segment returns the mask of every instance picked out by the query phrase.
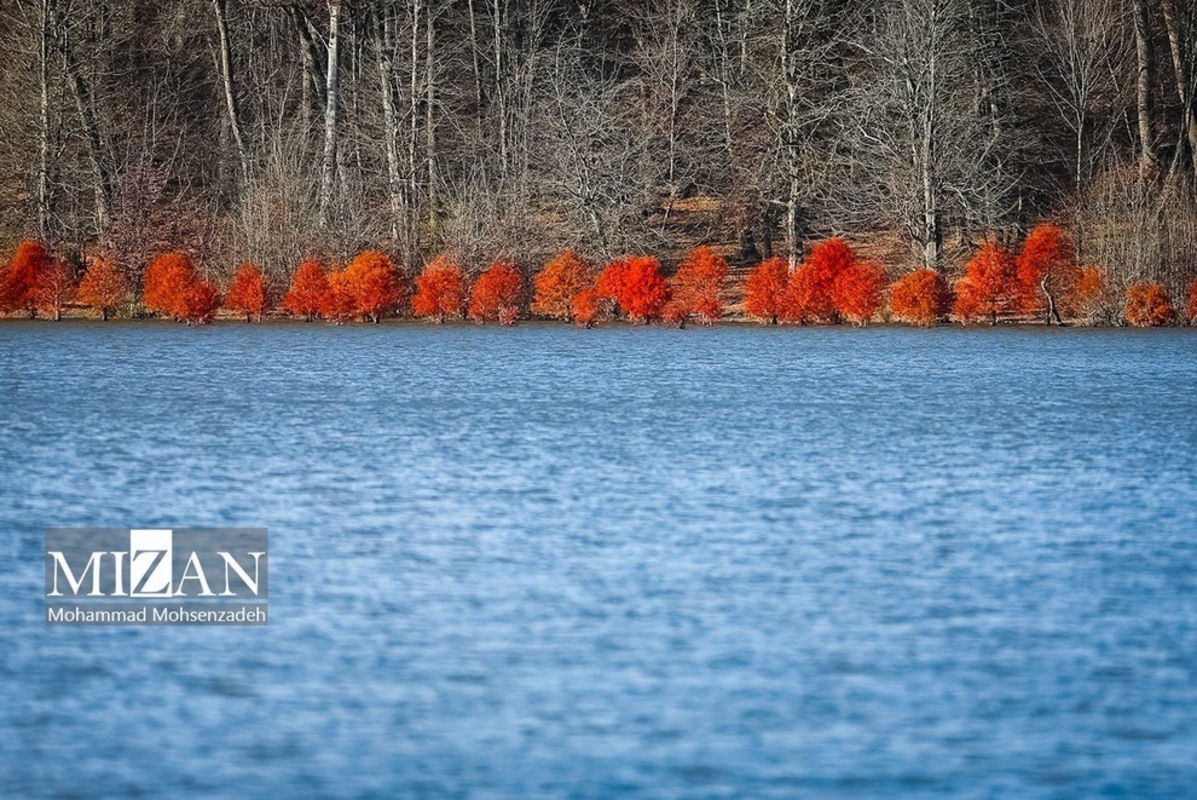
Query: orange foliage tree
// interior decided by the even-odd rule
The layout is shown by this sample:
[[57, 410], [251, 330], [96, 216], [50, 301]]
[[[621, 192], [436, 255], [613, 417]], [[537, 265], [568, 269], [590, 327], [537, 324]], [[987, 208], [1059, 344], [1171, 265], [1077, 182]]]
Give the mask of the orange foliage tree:
[[344, 270], [356, 312], [377, 324], [384, 315], [395, 313], [407, 298], [407, 282], [403, 271], [387, 255], [377, 251], [363, 251]]
[[1164, 286], [1160, 283], [1138, 282], [1129, 287], [1126, 294], [1125, 317], [1130, 324], [1139, 327], [1154, 327], [1166, 325], [1172, 322], [1175, 316], [1175, 311]]
[[113, 258], [107, 255], [102, 255], [93, 260], [79, 286], [77, 297], [80, 302], [93, 308], [100, 310], [103, 320], [107, 320], [114, 312], [128, 301], [129, 288], [126, 279]]
[[568, 321], [572, 314], [573, 297], [590, 286], [591, 267], [570, 249], [566, 249], [547, 264], [534, 278], [535, 297], [530, 309], [534, 314]]
[[597, 288], [591, 285], [574, 294], [571, 298], [571, 310], [574, 321], [579, 325], [586, 328], [592, 328], [601, 318], [602, 306], [604, 299]]
[[956, 300], [952, 312], [964, 323], [988, 317], [994, 325], [999, 315], [1015, 309], [1019, 293], [1019, 285], [1014, 262], [1003, 246], [991, 239], [987, 241], [967, 265], [965, 274], [956, 287]]
[[55, 320], [60, 320], [65, 306], [74, 298], [76, 289], [72, 271], [65, 261], [51, 257], [37, 276], [34, 287], [34, 297], [38, 310]]
[[864, 326], [875, 316], [884, 304], [884, 295], [887, 284], [887, 277], [884, 269], [876, 262], [854, 262], [839, 274], [832, 285], [831, 296], [836, 311], [845, 318], [857, 325]]
[[894, 314], [909, 323], [925, 327], [934, 326], [938, 319], [947, 314], [951, 305], [950, 291], [941, 274], [933, 269], [921, 269], [906, 274], [893, 284], [890, 291], [891, 308]]
[[513, 325], [517, 316], [523, 299], [523, 277], [517, 268], [506, 262], [496, 262], [476, 280], [471, 291], [469, 303], [469, 317], [478, 320], [496, 319], [503, 325]]
[[1040, 224], [1029, 233], [1016, 260], [1015, 270], [1018, 286], [1018, 308], [1025, 313], [1045, 312], [1047, 325], [1054, 319], [1062, 325], [1061, 304], [1065, 305], [1068, 312], [1076, 305], [1075, 295], [1082, 273], [1077, 263], [1075, 248], [1068, 234], [1058, 226], [1050, 224]]
[[320, 314], [327, 320], [337, 324], [350, 321], [358, 315], [357, 304], [352, 279], [346, 270], [337, 270], [329, 273], [327, 277], [328, 288], [321, 297]]
[[171, 252], [158, 257], [151, 262], [144, 275], [143, 303], [147, 309], [172, 318], [198, 324], [210, 322], [220, 304], [220, 295], [215, 286], [198, 275], [189, 257], [183, 252]]
[[461, 267], [447, 255], [440, 255], [427, 265], [415, 281], [416, 292], [411, 301], [413, 313], [421, 317], [429, 317], [441, 324], [446, 318], [463, 316], [463, 312], [466, 302], [466, 281]]
[[290, 287], [283, 300], [283, 307], [289, 313], [304, 317], [308, 322], [321, 312], [329, 287], [328, 276], [320, 263], [312, 258], [303, 262], [294, 274]]
[[774, 257], [760, 262], [745, 278], [743, 286], [745, 312], [749, 315], [769, 324], [777, 324], [783, 310], [783, 302], [789, 278], [788, 264], [784, 258]]
[[803, 323], [814, 322], [836, 322], [840, 318], [832, 294], [834, 283], [841, 274], [852, 266], [856, 258], [850, 246], [841, 238], [835, 237], [815, 245], [806, 259], [789, 277], [786, 291], [783, 297], [781, 318], [786, 321]]
[[253, 264], [246, 262], [239, 268], [228, 288], [225, 303], [228, 309], [245, 315], [247, 323], [256, 318], [260, 323], [268, 305], [268, 292], [264, 276], [260, 268]]
[[625, 314], [633, 321], [647, 323], [660, 317], [669, 299], [669, 287], [660, 270], [660, 263], [655, 257], [645, 256], [630, 258], [610, 264], [599, 276], [596, 287], [600, 295], [614, 299]]
[[629, 263], [626, 259], [608, 263], [599, 274], [594, 283], [594, 287], [598, 296], [602, 299], [618, 304], [624, 293], [624, 285], [629, 269]]
[[149, 311], [178, 319], [186, 318], [186, 293], [196, 278], [194, 267], [189, 257], [183, 252], [171, 252], [159, 256], [151, 261], [143, 276], [143, 304]]
[[1106, 306], [1108, 298], [1106, 283], [1098, 267], [1079, 268], [1075, 284], [1069, 294], [1062, 298], [1065, 314], [1071, 317], [1093, 318]]
[[221, 305], [221, 297], [216, 286], [210, 282], [197, 277], [188, 287], [184, 297], [182, 318], [186, 320], [188, 324], [206, 324], [212, 321], [216, 311]]
[[1197, 324], [1197, 277], [1189, 283], [1185, 308], [1185, 312], [1190, 324]]
[[35, 240], [25, 240], [20, 243], [0, 276], [0, 311], [9, 312], [20, 310], [27, 311], [30, 318], [34, 318], [41, 303], [39, 287], [43, 275], [50, 270], [54, 260], [41, 243]]
[[727, 261], [706, 245], [693, 249], [680, 264], [669, 285], [671, 296], [663, 311], [666, 320], [682, 324], [693, 314], [704, 324], [710, 325], [723, 314], [721, 294], [728, 269]]

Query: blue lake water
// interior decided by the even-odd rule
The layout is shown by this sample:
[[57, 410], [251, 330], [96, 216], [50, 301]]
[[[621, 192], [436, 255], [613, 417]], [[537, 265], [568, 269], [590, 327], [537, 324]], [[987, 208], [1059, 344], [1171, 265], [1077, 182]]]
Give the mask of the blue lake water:
[[[0, 324], [0, 796], [413, 797], [1197, 797], [1197, 331], [717, 328], [706, 330], [281, 325], [208, 327], [12, 322]], [[55, 526], [171, 527], [268, 526], [271, 537], [270, 625], [264, 628], [46, 626], [42, 614], [43, 529]]]

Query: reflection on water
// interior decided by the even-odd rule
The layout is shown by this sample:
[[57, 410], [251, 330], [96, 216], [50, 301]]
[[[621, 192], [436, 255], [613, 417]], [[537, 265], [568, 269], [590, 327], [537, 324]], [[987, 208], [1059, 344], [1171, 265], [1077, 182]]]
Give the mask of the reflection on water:
[[[0, 796], [466, 796], [1197, 796], [1197, 332], [1184, 331], [640, 329], [228, 326], [196, 330], [171, 325], [1, 324], [0, 342]], [[41, 620], [42, 528], [100, 526], [267, 525], [271, 531], [271, 623], [267, 629], [47, 628]]]

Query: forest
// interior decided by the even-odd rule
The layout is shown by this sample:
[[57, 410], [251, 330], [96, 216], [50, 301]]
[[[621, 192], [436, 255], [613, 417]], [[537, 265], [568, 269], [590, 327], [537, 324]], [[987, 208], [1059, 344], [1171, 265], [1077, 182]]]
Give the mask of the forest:
[[101, 317], [151, 314], [204, 322], [220, 307], [256, 319], [271, 311], [342, 321], [408, 313], [438, 320], [462, 315], [507, 322], [523, 316], [708, 322], [729, 315], [796, 323], [889, 319], [1160, 324], [1192, 318], [1197, 276], [1197, 5], [1181, 0], [412, 0], [6, 0], [0, 7], [0, 255], [0, 312], [49, 316], [88, 307]]

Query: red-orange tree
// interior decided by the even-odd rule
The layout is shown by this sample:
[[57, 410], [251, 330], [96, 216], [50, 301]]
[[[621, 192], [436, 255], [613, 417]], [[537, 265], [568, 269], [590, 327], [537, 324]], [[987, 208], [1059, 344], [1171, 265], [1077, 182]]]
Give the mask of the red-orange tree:
[[1139, 327], [1155, 327], [1169, 324], [1175, 319], [1175, 311], [1165, 288], [1161, 283], [1138, 282], [1129, 287], [1126, 294], [1125, 317], [1130, 324]]
[[192, 324], [203, 324], [210, 322], [220, 305], [220, 295], [216, 287], [199, 276], [188, 256], [181, 252], [172, 252], [160, 256], [153, 260], [144, 274], [143, 303], [148, 310]]
[[831, 294], [834, 307], [840, 315], [857, 325], [864, 326], [878, 313], [884, 303], [884, 295], [887, 284], [887, 277], [884, 269], [876, 262], [854, 262], [839, 274], [832, 285]]
[[1068, 234], [1058, 226], [1050, 224], [1040, 224], [1029, 233], [1016, 260], [1015, 271], [1017, 279], [1018, 309], [1025, 313], [1045, 312], [1048, 325], [1054, 319], [1062, 325], [1061, 305], [1070, 313], [1075, 303], [1074, 295], [1081, 277], [1081, 271], [1077, 263], [1075, 248]]
[[22, 310], [27, 311], [31, 319], [36, 317], [37, 309], [41, 306], [39, 286], [43, 279], [43, 275], [51, 269], [54, 261], [41, 243], [35, 240], [25, 240], [20, 243], [0, 275], [0, 311], [7, 312]]
[[327, 320], [338, 324], [352, 320], [359, 314], [352, 280], [345, 269], [330, 272], [327, 277], [328, 288], [321, 297], [320, 314]]
[[568, 321], [572, 314], [572, 298], [590, 285], [591, 267], [570, 249], [566, 249], [547, 264], [534, 278], [535, 297], [530, 309], [534, 314]]
[[1185, 308], [1185, 312], [1190, 324], [1197, 324], [1197, 277], [1189, 283]]
[[72, 271], [65, 261], [52, 257], [38, 274], [34, 289], [34, 298], [39, 311], [55, 320], [61, 319], [63, 309], [75, 296], [76, 288]]
[[613, 302], [617, 304], [624, 293], [624, 285], [629, 269], [629, 262], [625, 260], [618, 260], [609, 263], [604, 267], [595, 280], [594, 287], [599, 297]]
[[447, 255], [440, 255], [427, 265], [415, 281], [416, 292], [411, 301], [413, 313], [418, 316], [431, 318], [441, 324], [447, 317], [462, 317], [466, 302], [466, 281], [461, 267]]
[[999, 315], [1014, 310], [1019, 296], [1019, 284], [1014, 263], [1006, 249], [992, 239], [987, 241], [968, 264], [963, 278], [956, 284], [956, 298], [952, 311], [963, 323], [989, 318], [991, 324], [995, 324]]
[[683, 323], [693, 314], [704, 324], [711, 324], [723, 314], [722, 290], [728, 269], [727, 261], [706, 245], [693, 249], [680, 264], [669, 285], [671, 298], [665, 308], [665, 316], [669, 321]]
[[787, 288], [783, 297], [781, 318], [785, 321], [804, 323], [815, 322], [837, 322], [840, 316], [833, 299], [832, 292], [836, 279], [855, 262], [855, 257], [851, 247], [841, 238], [835, 237], [815, 245], [806, 259], [789, 277]]
[[613, 298], [632, 321], [647, 323], [660, 317], [669, 297], [669, 287], [661, 273], [659, 261], [653, 256], [630, 258], [610, 264], [600, 275], [596, 285], [598, 292], [605, 297]]
[[247, 323], [255, 318], [260, 322], [267, 309], [269, 300], [266, 282], [261, 269], [254, 264], [246, 262], [239, 268], [228, 288], [225, 303], [228, 309], [245, 315]]
[[744, 308], [747, 314], [769, 324], [777, 324], [783, 310], [783, 302], [789, 278], [789, 270], [785, 258], [773, 257], [760, 262], [746, 277], [743, 284]]
[[1091, 266], [1079, 269], [1075, 286], [1062, 300], [1067, 316], [1091, 318], [1095, 316], [1107, 305], [1108, 296], [1106, 283], [1099, 269]]
[[601, 316], [604, 299], [596, 287], [592, 285], [585, 288], [573, 295], [571, 299], [571, 310], [574, 321], [579, 325], [586, 328], [591, 328], [598, 322]]
[[186, 319], [188, 310], [187, 301], [187, 293], [197, 279], [194, 267], [189, 257], [184, 253], [175, 251], [161, 255], [150, 262], [143, 276], [143, 304], [147, 310], [177, 319]]
[[290, 287], [283, 300], [283, 307], [289, 313], [304, 317], [308, 322], [320, 313], [329, 289], [328, 276], [320, 263], [312, 258], [303, 262], [294, 274]]
[[101, 312], [102, 319], [106, 320], [119, 308], [128, 302], [129, 292], [127, 280], [111, 256], [104, 254], [93, 260], [79, 286], [77, 297], [80, 302]]
[[197, 277], [194, 281], [189, 285], [184, 296], [182, 318], [186, 320], [188, 324], [206, 324], [212, 321], [216, 311], [221, 305], [221, 298], [217, 287], [209, 281]]
[[387, 255], [377, 251], [363, 251], [346, 267], [345, 273], [356, 310], [368, 320], [378, 324], [382, 317], [396, 312], [404, 302], [408, 293], [406, 278], [402, 270]]
[[786, 290], [782, 298], [782, 321], [805, 323], [812, 322], [838, 322], [840, 314], [834, 303], [833, 290], [835, 282], [841, 274], [850, 268], [855, 261], [855, 256], [850, 246], [842, 238], [834, 237], [813, 246], [807, 258], [789, 275]]
[[496, 262], [476, 280], [471, 291], [469, 305], [469, 317], [478, 320], [496, 319], [503, 325], [513, 325], [516, 319], [523, 299], [523, 277], [517, 268], [507, 262]]
[[906, 274], [893, 284], [890, 290], [891, 309], [896, 316], [911, 324], [926, 327], [934, 326], [939, 319], [948, 313], [951, 306], [949, 289], [941, 274], [933, 269], [921, 269]]

